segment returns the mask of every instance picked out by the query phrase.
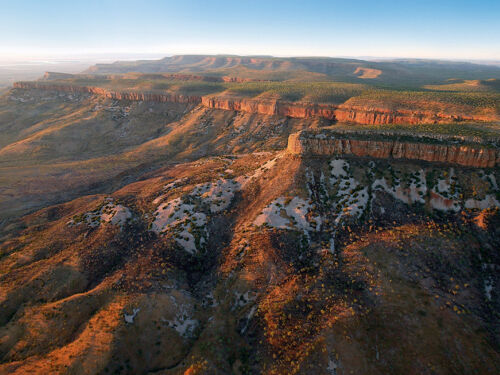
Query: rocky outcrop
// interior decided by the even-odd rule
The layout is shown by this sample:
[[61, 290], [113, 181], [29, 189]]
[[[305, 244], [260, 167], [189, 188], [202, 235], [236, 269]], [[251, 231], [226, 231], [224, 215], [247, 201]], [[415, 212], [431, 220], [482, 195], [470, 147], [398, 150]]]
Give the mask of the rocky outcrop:
[[454, 145], [434, 143], [426, 143], [419, 141], [404, 141], [397, 139], [377, 140], [350, 138], [345, 134], [331, 134], [303, 131], [289, 136], [287, 149], [289, 153], [298, 155], [311, 156], [351, 155], [363, 157], [421, 160], [431, 162], [449, 163], [472, 167], [493, 167], [500, 164], [500, 154], [499, 149], [480, 145]]
[[479, 121], [488, 120], [480, 117], [472, 116], [458, 116], [450, 114], [427, 111], [393, 110], [379, 108], [375, 109], [367, 107], [340, 105], [335, 111], [335, 119], [339, 122], [350, 122], [360, 124], [378, 125], [391, 124], [424, 124], [447, 123], [458, 121]]
[[297, 118], [305, 118], [320, 117], [332, 120], [336, 120], [335, 111], [336, 107], [332, 105], [326, 104], [302, 103], [298, 102], [294, 103], [276, 100], [256, 99], [228, 98], [224, 97], [202, 97], [202, 104], [209, 108], [240, 111], [250, 113], [283, 116]]
[[167, 102], [193, 104], [201, 103], [201, 96], [189, 96], [174, 94], [150, 92], [128, 91], [119, 91], [111, 90], [99, 87], [83, 86], [76, 86], [52, 84], [41, 82], [15, 82], [13, 88], [30, 89], [41, 89], [61, 92], [78, 93], [86, 93], [103, 96], [108, 98], [120, 100], [145, 101], [158, 102]]
[[456, 121], [489, 120], [471, 116], [457, 116], [449, 114], [439, 113], [428, 111], [393, 110], [378, 108], [376, 109], [367, 107], [301, 102], [289, 102], [277, 100], [232, 98], [213, 96], [211, 97], [203, 97], [202, 102], [205, 107], [227, 110], [233, 110], [268, 115], [285, 116], [295, 118], [305, 118], [318, 117], [339, 122], [349, 122], [361, 124], [379, 125], [384, 124], [420, 124], [447, 123]]
[[[208, 108], [238, 111], [266, 115], [299, 118], [310, 118], [317, 117], [339, 122], [348, 122], [360, 124], [378, 125], [387, 124], [420, 124], [447, 123], [457, 121], [491, 121], [491, 118], [483, 118], [479, 116], [457, 116], [450, 114], [427, 111], [393, 110], [349, 105], [345, 104], [339, 105], [321, 103], [299, 102], [290, 102], [278, 100], [244, 98], [220, 96], [189, 96], [162, 92], [117, 91], [99, 87], [58, 84], [47, 81], [35, 81], [33, 82], [14, 82], [14, 88], [52, 90], [56, 91], [90, 93], [115, 99], [141, 101], [188, 103], [201, 104]], [[229, 82], [241, 82], [237, 78], [229, 77], [217, 78]]]

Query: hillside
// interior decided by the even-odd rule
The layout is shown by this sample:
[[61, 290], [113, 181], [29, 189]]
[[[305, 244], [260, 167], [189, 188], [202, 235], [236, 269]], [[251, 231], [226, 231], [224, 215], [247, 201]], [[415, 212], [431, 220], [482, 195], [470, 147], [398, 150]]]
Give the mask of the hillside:
[[498, 170], [468, 169], [402, 161], [366, 160], [349, 157], [301, 158], [283, 152], [209, 158], [160, 170], [109, 195], [93, 195], [48, 208], [20, 219], [22, 229], [3, 242], [1, 261], [1, 371], [16, 374], [31, 372], [58, 373], [97, 373], [224, 374], [236, 373], [291, 374], [406, 373], [435, 374], [469, 373], [494, 374], [500, 369], [497, 284], [498, 280], [499, 212], [488, 207], [499, 206]]
[[253, 113], [304, 118], [311, 117], [320, 117], [341, 122], [351, 122], [365, 124], [410, 123], [432, 123], [462, 121], [500, 121], [500, 93], [468, 91], [418, 90], [409, 91], [381, 89], [374, 89], [366, 85], [341, 82], [251, 81], [243, 82], [237, 77], [203, 77], [190, 75], [168, 74], [131, 74], [103, 76], [79, 75], [59, 77], [49, 75], [49, 79], [35, 82], [16, 82], [14, 87], [20, 89], [35, 89], [62, 92], [90, 93], [116, 99], [140, 101], [200, 103], [209, 108], [236, 110]]
[[290, 119], [209, 109], [191, 104], [121, 101], [93, 95], [39, 91], [13, 90], [0, 97], [0, 121], [2, 132], [0, 150], [0, 221], [43, 207], [50, 203], [66, 201], [86, 192], [104, 192], [135, 180], [147, 171], [184, 160], [192, 160], [208, 155], [285, 149], [289, 133], [317, 124], [319, 119]]
[[[122, 99], [72, 89], [98, 86], [69, 86], [67, 80], [74, 84], [81, 78], [58, 76], [58, 80], [38, 81], [29, 85], [49, 85], [48, 90], [32, 89], [11, 89], [0, 98], [0, 121], [2, 125], [0, 141], [0, 203], [2, 220], [21, 213], [26, 213], [50, 203], [62, 202], [84, 193], [109, 191], [137, 178], [147, 170], [185, 160], [192, 160], [207, 155], [280, 150], [285, 148], [288, 135], [304, 128], [334, 125], [338, 127], [347, 126], [330, 119], [329, 114], [346, 116], [350, 122], [353, 116], [382, 124], [372, 129], [382, 130], [384, 126], [394, 131], [395, 124], [385, 124], [383, 118], [393, 122], [421, 123], [407, 131], [441, 132], [496, 139], [499, 135], [498, 123], [457, 123], [458, 112], [452, 112], [440, 121], [453, 120], [456, 124], [422, 126], [426, 115], [416, 116], [413, 110], [404, 115], [404, 108], [396, 118], [392, 111], [368, 110], [346, 110], [345, 106], [336, 108], [295, 104], [277, 106], [271, 102], [268, 106], [254, 105], [260, 103], [249, 101], [249, 108], [242, 111], [235, 107], [234, 101], [216, 101], [210, 96], [197, 102], [175, 91], [156, 93], [145, 91], [153, 100], [145, 100], [134, 90], [128, 92], [136, 94]], [[108, 90], [123, 78], [102, 78], [102, 89]], [[312, 110], [322, 109], [325, 116], [314, 116]], [[368, 93], [348, 100], [360, 102]], [[429, 119], [431, 124], [439, 120], [433, 113]], [[137, 80], [129, 80], [128, 84], [137, 85]], [[60, 82], [57, 90], [53, 90], [55, 82]], [[489, 111], [486, 106], [475, 111]], [[202, 105], [209, 100], [213, 105]], [[189, 84], [200, 81], [187, 80]], [[220, 83], [235, 85], [239, 83]], [[461, 104], [463, 110], [467, 104]]]
[[[48, 73], [38, 81], [18, 82], [0, 95], [0, 374], [266, 374], [340, 375], [355, 374], [497, 374], [500, 370], [500, 272], [500, 94], [496, 88], [495, 68], [443, 62], [409, 61], [370, 63], [344, 59], [180, 56], [156, 61], [99, 65], [82, 74]], [[405, 82], [392, 74], [399, 69], [409, 76]], [[399, 79], [397, 88], [388, 81]]]

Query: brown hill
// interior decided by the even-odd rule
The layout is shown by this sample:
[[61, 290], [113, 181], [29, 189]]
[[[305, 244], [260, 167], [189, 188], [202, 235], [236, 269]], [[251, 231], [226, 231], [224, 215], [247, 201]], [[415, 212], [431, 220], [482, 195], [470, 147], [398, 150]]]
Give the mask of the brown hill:
[[[365, 90], [365, 85], [311, 83], [282, 87], [280, 82], [226, 82], [185, 73], [129, 74], [125, 75], [56, 77], [9, 90], [0, 99], [0, 324], [0, 373], [77, 374], [448, 374], [496, 374], [500, 366], [498, 276], [500, 240], [498, 126], [494, 123], [423, 124], [415, 113], [420, 107], [433, 115], [475, 116], [496, 107], [491, 93], [434, 93]], [[379, 107], [387, 118], [397, 112], [414, 116], [418, 125], [343, 125], [317, 112], [356, 106], [379, 120]], [[239, 86], [240, 98], [224, 109], [202, 104], [222, 87], [233, 101]], [[310, 89], [339, 90], [327, 105], [300, 100]], [[70, 79], [74, 85], [55, 86]]]
[[489, 208], [498, 204], [498, 171], [465, 169], [417, 163], [349, 158], [304, 158], [282, 153], [260, 153], [241, 156], [207, 158], [153, 172], [147, 178], [107, 195], [88, 196], [26, 216], [2, 243], [0, 263], [0, 373], [124, 373], [147, 374], [217, 373], [308, 374], [360, 373], [387, 374], [414, 373], [495, 373], [500, 365], [498, 353], [497, 284], [498, 211]]

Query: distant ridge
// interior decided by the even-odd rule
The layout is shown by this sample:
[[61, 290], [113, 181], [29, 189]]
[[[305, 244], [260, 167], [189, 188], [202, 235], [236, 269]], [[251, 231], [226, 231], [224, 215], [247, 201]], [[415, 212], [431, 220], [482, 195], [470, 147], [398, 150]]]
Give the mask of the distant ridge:
[[[307, 72], [322, 75], [322, 79], [349, 82], [371, 82], [375, 84], [408, 87], [442, 83], [449, 79], [478, 79], [482, 80], [500, 78], [500, 67], [489, 65], [480, 65], [474, 63], [416, 59], [404, 59], [388, 61], [372, 61], [344, 58], [318, 57], [286, 57], [219, 55], [177, 55], [155, 60], [119, 61], [109, 64], [96, 64], [88, 69], [83, 73], [98, 74], [118, 74], [134, 72], [145, 73], [177, 72], [188, 73], [205, 73], [243, 77], [244, 78], [270, 72], [284, 74], [288, 72]], [[378, 73], [365, 75], [359, 74], [360, 71], [369, 71]]]

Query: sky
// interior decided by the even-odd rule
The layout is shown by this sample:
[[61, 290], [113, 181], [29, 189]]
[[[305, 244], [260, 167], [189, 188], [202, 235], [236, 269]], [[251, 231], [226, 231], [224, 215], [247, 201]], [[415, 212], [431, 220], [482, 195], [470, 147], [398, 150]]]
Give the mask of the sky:
[[330, 1], [306, 0], [301, 1], [245, 0], [162, 0], [85, 0], [0, 0], [0, 59], [83, 58], [109, 57], [144, 58], [188, 53], [293, 56], [380, 57], [409, 57], [455, 59], [500, 60], [500, 0], [432, 0], [396, 1], [382, 0]]

